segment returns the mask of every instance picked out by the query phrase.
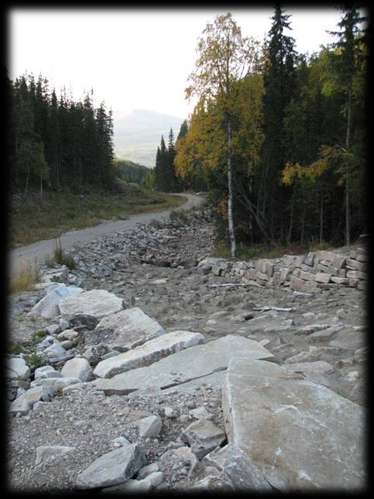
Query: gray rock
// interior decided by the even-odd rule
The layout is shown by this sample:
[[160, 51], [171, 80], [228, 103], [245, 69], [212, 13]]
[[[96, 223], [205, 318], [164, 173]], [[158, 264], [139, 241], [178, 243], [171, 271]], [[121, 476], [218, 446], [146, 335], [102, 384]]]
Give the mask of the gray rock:
[[44, 464], [59, 461], [63, 457], [70, 453], [76, 451], [76, 447], [62, 446], [40, 446], [36, 448], [36, 452], [35, 465]]
[[160, 470], [164, 472], [165, 474], [170, 476], [172, 474], [174, 481], [185, 479], [189, 479], [194, 471], [198, 463], [198, 460], [196, 456], [192, 451], [190, 447], [182, 446], [181, 447], [167, 450], [161, 457], [159, 461]]
[[318, 286], [316, 282], [314, 281], [306, 281], [297, 277], [293, 275], [292, 274], [290, 281], [290, 287], [295, 290], [297, 291], [310, 293], [318, 291]]
[[296, 334], [300, 334], [309, 335], [315, 333], [315, 332], [324, 330], [330, 327], [332, 325], [330, 324], [311, 324], [309, 325], [303, 326], [298, 328], [296, 332]]
[[113, 439], [111, 443], [114, 448], [117, 448], [125, 445], [129, 445], [131, 444], [129, 441], [129, 440], [122, 436], [116, 437], [118, 438]]
[[31, 384], [32, 387], [40, 386], [44, 386], [52, 389], [56, 391], [62, 390], [66, 387], [73, 384], [80, 383], [82, 381], [78, 378], [64, 377], [59, 378], [41, 378], [34, 380]]
[[138, 470], [145, 464], [145, 457], [144, 452], [137, 444], [128, 444], [103, 455], [97, 459], [85, 470], [78, 475], [76, 485], [77, 489], [86, 489], [103, 488], [122, 483], [133, 477]]
[[120, 354], [120, 352], [113, 350], [114, 351], [110, 351], [104, 355], [103, 355], [101, 360], [105, 360], [116, 356]]
[[192, 423], [182, 432], [181, 437], [182, 441], [189, 444], [195, 455], [200, 459], [221, 444], [225, 439], [225, 433], [209, 420], [201, 419]]
[[133, 391], [149, 387], [168, 388], [195, 379], [198, 385], [204, 383], [204, 377], [227, 368], [228, 363], [231, 358], [244, 355], [255, 360], [261, 358], [269, 359], [274, 358], [272, 354], [257, 342], [236, 335], [228, 335], [217, 340], [204, 344], [194, 346], [173, 354], [149, 366], [135, 369], [125, 373], [119, 374], [109, 379], [102, 379], [91, 382], [96, 388], [102, 390], [107, 394], [127, 394]]
[[79, 333], [76, 331], [72, 329], [65, 329], [65, 330], [58, 334], [57, 337], [57, 338], [59, 341], [70, 340], [70, 341], [75, 340], [79, 337]]
[[99, 344], [97, 345], [91, 345], [86, 348], [83, 353], [82, 356], [86, 358], [91, 365], [96, 365], [104, 356], [104, 355], [108, 353], [108, 347], [104, 344]]
[[151, 490], [155, 488], [163, 482], [164, 476], [162, 472], [157, 471], [150, 474], [142, 480], [136, 479], [131, 479], [124, 483], [114, 486], [103, 489], [102, 492], [146, 492]]
[[104, 342], [110, 348], [123, 352], [136, 347], [150, 340], [166, 333], [164, 329], [158, 322], [147, 315], [139, 307], [135, 307], [115, 313], [103, 318], [96, 327], [94, 331], [90, 334], [90, 341], [93, 343], [100, 343]]
[[19, 357], [10, 357], [8, 360], [6, 368], [7, 368], [6, 375], [7, 378], [24, 380], [28, 379], [31, 373], [30, 369], [23, 358]]
[[86, 358], [80, 357], [75, 357], [75, 358], [68, 360], [64, 365], [61, 372], [64, 377], [73, 378], [78, 378], [82, 381], [88, 381], [92, 376], [92, 369], [89, 363]]
[[227, 477], [218, 475], [214, 473], [201, 479], [195, 483], [191, 486], [191, 490], [202, 490], [200, 491], [208, 490], [206, 491], [215, 490], [220, 492], [229, 491], [233, 491], [233, 487], [231, 481]]
[[123, 300], [105, 290], [99, 289], [92, 290], [83, 292], [76, 296], [63, 299], [58, 304], [59, 310], [62, 316], [66, 317], [83, 314], [99, 318], [118, 312], [123, 308]]
[[32, 405], [33, 406], [36, 402], [41, 401], [47, 402], [48, 401], [52, 398], [55, 392], [56, 391], [52, 388], [54, 387], [42, 386], [35, 386], [26, 391], [22, 396], [29, 401]]
[[56, 335], [60, 330], [60, 326], [56, 324], [52, 324], [52, 325], [46, 327], [46, 329], [45, 329], [48, 335]]
[[[54, 337], [50, 335], [47, 335], [43, 340], [38, 343], [36, 347], [37, 351], [43, 351], [47, 348], [54, 344], [56, 341]], [[59, 343], [58, 341], [57, 343]]]
[[340, 324], [336, 325], [323, 330], [317, 331], [313, 333], [309, 336], [309, 340], [312, 342], [325, 341], [327, 341], [331, 339], [335, 336], [337, 332], [344, 328], [344, 325]]
[[80, 294], [83, 290], [75, 286], [65, 286], [63, 283], [52, 290], [33, 307], [29, 313], [29, 315], [34, 316], [40, 316], [46, 319], [52, 319], [56, 317], [60, 314], [59, 305], [64, 299], [68, 298], [72, 300]]
[[137, 478], [141, 480], [142, 479], [143, 479], [152, 473], [160, 471], [159, 470], [159, 464], [156, 462], [155, 462], [148, 465], [147, 465], [140, 469], [137, 475]]
[[70, 340], [64, 340], [66, 341], [61, 341], [61, 345], [65, 350], [69, 350], [73, 348], [76, 344], [77, 343]]
[[163, 409], [163, 413], [166, 418], [170, 418], [172, 419], [176, 418], [177, 415], [174, 409], [173, 408], [169, 406], [165, 406]]
[[200, 407], [190, 410], [189, 413], [191, 416], [197, 419], [210, 419], [212, 418], [212, 414], [210, 414], [204, 406], [200, 406]]
[[18, 397], [10, 404], [9, 411], [10, 414], [15, 414], [26, 415], [32, 408], [32, 404], [22, 395]]
[[60, 342], [55, 341], [52, 345], [44, 349], [43, 352], [49, 358], [55, 358], [63, 360], [66, 356], [66, 351], [62, 346]]
[[321, 283], [326, 283], [330, 282], [331, 276], [331, 274], [320, 272], [318, 273], [316, 273], [314, 279], [315, 277], [315, 281]]
[[111, 358], [102, 361], [95, 367], [94, 375], [105, 378], [109, 378], [115, 375], [132, 369], [149, 365], [172, 353], [174, 353], [203, 342], [204, 338], [203, 334], [186, 331], [174, 331], [153, 339], [134, 349]]
[[158, 437], [161, 431], [162, 426], [162, 422], [161, 418], [157, 415], [152, 415], [142, 419], [136, 422], [136, 425], [139, 431], [139, 435], [141, 438]]
[[61, 331], [63, 331], [69, 328], [69, 322], [62, 318], [60, 318], [59, 321], [59, 326]]
[[[280, 366], [264, 361], [255, 361], [249, 362], [243, 359], [233, 359], [229, 366], [223, 392], [223, 406], [226, 430], [231, 447], [237, 456], [233, 461], [236, 469], [242, 468], [241, 479], [248, 485], [256, 489], [268, 489], [270, 485], [276, 489], [289, 491], [302, 489], [352, 490], [364, 487], [365, 479], [365, 412], [363, 408], [323, 386], [304, 380], [297, 379]], [[229, 475], [235, 486], [237, 482]]]
[[334, 372], [333, 366], [327, 362], [323, 361], [314, 361], [310, 362], [306, 362], [292, 363], [287, 366], [287, 370], [295, 372], [301, 372], [307, 375], [314, 375], [312, 374], [323, 375], [330, 374]]

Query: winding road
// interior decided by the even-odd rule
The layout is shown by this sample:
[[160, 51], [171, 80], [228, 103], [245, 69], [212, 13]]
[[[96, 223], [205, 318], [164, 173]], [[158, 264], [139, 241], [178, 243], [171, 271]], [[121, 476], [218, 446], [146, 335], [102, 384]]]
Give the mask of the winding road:
[[[200, 195], [184, 193], [179, 195], [187, 198], [187, 202], [177, 208], [172, 208], [158, 212], [146, 213], [135, 215], [131, 215], [127, 220], [120, 220], [113, 222], [105, 222], [94, 226], [79, 230], [69, 231], [61, 235], [61, 244], [63, 249], [69, 249], [75, 244], [89, 241], [116, 232], [130, 230], [137, 224], [147, 224], [154, 220], [160, 221], [166, 219], [173, 210], [187, 209], [199, 206], [204, 202], [205, 197]], [[53, 256], [56, 243], [55, 239], [41, 241], [11, 250], [8, 255], [8, 262], [10, 273], [10, 277], [14, 278], [25, 265], [37, 263], [43, 263], [48, 256]]]

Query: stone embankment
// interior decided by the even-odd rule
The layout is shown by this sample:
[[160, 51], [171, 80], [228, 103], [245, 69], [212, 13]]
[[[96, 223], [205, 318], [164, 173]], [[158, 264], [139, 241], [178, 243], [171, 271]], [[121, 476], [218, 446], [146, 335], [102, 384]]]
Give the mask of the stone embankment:
[[200, 262], [198, 267], [204, 271], [211, 271], [217, 275], [230, 277], [236, 275], [241, 277], [243, 283], [255, 282], [264, 286], [290, 287], [291, 289], [303, 292], [316, 292], [323, 289], [333, 289], [339, 286], [347, 286], [365, 290], [367, 283], [367, 266], [368, 258], [367, 251], [362, 247], [358, 247], [345, 254], [340, 254], [335, 251], [322, 251], [310, 252], [304, 255], [286, 255], [281, 258], [273, 259], [260, 259], [249, 261], [230, 262], [224, 259], [208, 257]]
[[365, 440], [366, 404], [365, 396], [367, 351], [363, 285], [366, 281], [366, 253], [364, 247], [357, 247], [349, 253], [343, 250], [246, 262], [210, 258], [213, 230], [209, 215], [201, 211], [175, 217], [168, 223], [136, 227], [132, 232], [120, 233], [75, 248], [73, 253], [77, 266], [72, 271], [64, 267], [45, 268], [36, 290], [10, 298], [11, 339], [17, 343], [18, 353], [9, 354], [7, 364], [10, 433], [8, 454], [10, 487], [14, 490], [87, 490], [105, 493], [169, 490], [347, 490], [358, 491], [366, 486]]

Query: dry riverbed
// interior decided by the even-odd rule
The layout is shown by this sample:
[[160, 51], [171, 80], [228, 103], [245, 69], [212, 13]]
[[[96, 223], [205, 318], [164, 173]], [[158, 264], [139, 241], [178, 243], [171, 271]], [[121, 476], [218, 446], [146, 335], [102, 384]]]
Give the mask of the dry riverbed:
[[[61, 268], [41, 270], [63, 283], [81, 287], [85, 291], [106, 290], [122, 300], [125, 310], [139, 308], [166, 331], [189, 331], [204, 334], [204, 345], [190, 346], [181, 351], [157, 353], [151, 364], [101, 381], [91, 373], [91, 377], [36, 403], [22, 415], [14, 411], [10, 419], [9, 456], [10, 486], [16, 490], [44, 490], [90, 488], [110, 492], [110, 486], [119, 491], [202, 488], [207, 489], [236, 490], [240, 481], [240, 465], [234, 471], [217, 456], [231, 446], [238, 429], [234, 420], [227, 425], [228, 413], [222, 401], [223, 391], [231, 390], [230, 383], [223, 385], [225, 373], [241, 367], [222, 360], [229, 350], [228, 345], [248, 341], [258, 358], [264, 358], [261, 348], [268, 352], [271, 363], [286, 369], [293, 383], [310, 383], [327, 388], [336, 403], [349, 405], [345, 412], [354, 422], [365, 409], [367, 340], [366, 335], [366, 293], [356, 287], [342, 286], [321, 289], [312, 293], [297, 292], [289, 287], [260, 285], [255, 282], [246, 283], [240, 276], [219, 271], [200, 264], [213, 251], [213, 227], [210, 214], [196, 210], [186, 216], [174, 217], [168, 224], [159, 222], [75, 246], [71, 251], [78, 267], [72, 271]], [[32, 317], [28, 313], [46, 295], [46, 288], [10, 296], [11, 341], [19, 345], [33, 339], [39, 330], [42, 341], [46, 334], [56, 338], [69, 328], [75, 330], [77, 339], [66, 350], [71, 357], [85, 356], [93, 369], [106, 358], [125, 354], [112, 351], [110, 334], [93, 356], [93, 347], [98, 320]], [[132, 459], [138, 463], [127, 477], [97, 484], [87, 470], [99, 457], [97, 476], [106, 471], [112, 451], [140, 453]], [[289, 490], [293, 483], [302, 488], [303, 480], [295, 482], [280, 465], [282, 475], [268, 474], [263, 484], [274, 489]], [[348, 489], [364, 483], [363, 464], [359, 460], [349, 464], [353, 470], [343, 488]], [[323, 476], [311, 466], [309, 488], [324, 488]], [[151, 416], [155, 417], [153, 429], [141, 436], [138, 421]], [[31, 373], [17, 389], [21, 395], [35, 374]], [[197, 363], [202, 347], [206, 348], [206, 366]], [[137, 390], [125, 392], [137, 371]], [[176, 373], [163, 371], [174, 356]], [[349, 447], [338, 432], [334, 445]], [[222, 343], [224, 352], [210, 353], [217, 341]], [[57, 360], [52, 366], [59, 372], [66, 362]], [[336, 456], [325, 452], [326, 463], [333, 463]], [[172, 379], [176, 381], [157, 382], [159, 376]], [[194, 363], [188, 359], [189, 352], [196, 352]], [[155, 380], [152, 386], [141, 369]], [[282, 416], [285, 429], [290, 422]], [[313, 453], [313, 442], [306, 442]], [[331, 426], [329, 434], [339, 431]], [[340, 455], [343, 465], [347, 457]]]

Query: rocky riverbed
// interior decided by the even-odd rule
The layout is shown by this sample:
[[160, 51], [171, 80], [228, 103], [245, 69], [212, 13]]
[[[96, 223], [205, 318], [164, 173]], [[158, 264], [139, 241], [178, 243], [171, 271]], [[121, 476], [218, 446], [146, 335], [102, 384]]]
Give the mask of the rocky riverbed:
[[363, 243], [351, 249], [247, 262], [233, 262], [209, 257], [213, 247], [213, 227], [210, 213], [201, 209], [175, 215], [166, 223], [157, 222], [93, 241], [71, 249], [77, 268], [70, 270], [63, 266], [42, 268], [42, 281], [35, 290], [9, 298], [10, 338], [15, 345], [8, 361], [9, 435], [9, 486], [15, 490], [98, 490], [104, 492], [174, 489], [260, 490], [331, 489], [355, 490], [365, 486], [365, 436], [367, 343], [366, 336], [366, 251]]

